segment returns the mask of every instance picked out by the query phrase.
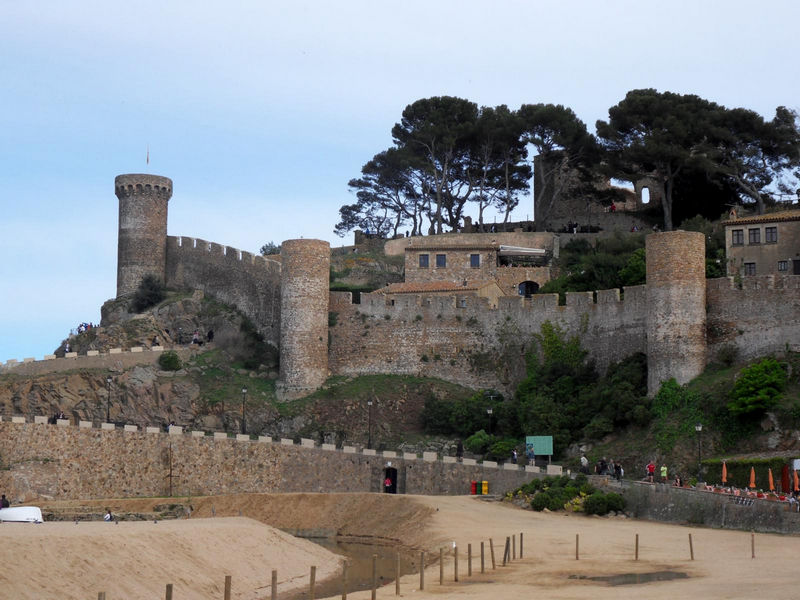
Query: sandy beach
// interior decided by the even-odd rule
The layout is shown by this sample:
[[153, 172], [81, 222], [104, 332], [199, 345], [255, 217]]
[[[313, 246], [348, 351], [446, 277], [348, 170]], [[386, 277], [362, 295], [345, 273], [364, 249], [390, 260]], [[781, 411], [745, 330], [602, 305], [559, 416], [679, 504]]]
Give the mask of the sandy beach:
[[[1, 598], [15, 599], [96, 598], [99, 591], [106, 591], [108, 600], [163, 598], [166, 582], [174, 585], [174, 599], [222, 599], [225, 575], [233, 577], [232, 598], [243, 600], [269, 598], [271, 569], [279, 570], [279, 598], [292, 590], [307, 588], [310, 565], [317, 566], [317, 580], [338, 576], [341, 558], [315, 544], [283, 533], [269, 525], [287, 529], [320, 528], [326, 524], [342, 534], [428, 552], [425, 591], [419, 591], [419, 574], [408, 574], [401, 579], [401, 596], [419, 598], [518, 598], [545, 597], [557, 599], [612, 598], [668, 599], [698, 595], [705, 598], [751, 598], [768, 593], [773, 596], [794, 597], [797, 584], [794, 567], [800, 547], [799, 537], [759, 534], [755, 535], [755, 560], [751, 556], [751, 534], [644, 522], [619, 517], [605, 518], [525, 511], [504, 503], [482, 501], [474, 497], [391, 496], [372, 494], [244, 494], [191, 499], [195, 510], [191, 519], [153, 522], [51, 522], [40, 524], [0, 524]], [[681, 579], [617, 585], [588, 578], [658, 572]], [[524, 535], [524, 556], [500, 566], [505, 537]], [[155, 500], [91, 501], [119, 510], [143, 510]], [[439, 584], [439, 565], [433, 563], [441, 547], [446, 548], [444, 585]], [[378, 590], [379, 599], [396, 596], [393, 582]], [[453, 542], [459, 551], [459, 581], [454, 583]], [[467, 544], [473, 545], [473, 576], [467, 576]], [[486, 548], [486, 572], [481, 575], [479, 557], [481, 541]], [[492, 571], [488, 540], [493, 540], [498, 567]], [[354, 600], [369, 598], [370, 591], [347, 594]], [[639, 535], [639, 560], [634, 562], [634, 542]], [[688, 536], [692, 534], [694, 561], [690, 556]], [[575, 557], [576, 533], [579, 537], [579, 561]]]

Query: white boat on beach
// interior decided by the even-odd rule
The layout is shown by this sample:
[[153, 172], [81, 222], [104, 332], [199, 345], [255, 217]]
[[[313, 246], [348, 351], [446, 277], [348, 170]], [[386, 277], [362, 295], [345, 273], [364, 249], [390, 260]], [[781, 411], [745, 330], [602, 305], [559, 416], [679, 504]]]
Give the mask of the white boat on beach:
[[39, 507], [31, 506], [19, 506], [0, 509], [0, 523], [5, 522], [24, 522], [39, 523], [43, 522], [41, 510]]

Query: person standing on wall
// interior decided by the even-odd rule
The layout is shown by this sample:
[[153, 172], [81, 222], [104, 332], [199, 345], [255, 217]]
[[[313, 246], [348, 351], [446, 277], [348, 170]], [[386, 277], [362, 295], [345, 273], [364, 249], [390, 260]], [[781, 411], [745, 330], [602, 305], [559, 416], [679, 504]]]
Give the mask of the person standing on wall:
[[660, 468], [660, 471], [661, 483], [667, 484], [668, 471], [667, 467], [664, 463]]
[[646, 465], [647, 478], [648, 482], [652, 483], [654, 482], [654, 478], [655, 466], [652, 460]]
[[10, 507], [10, 503], [5, 494], [2, 494], [2, 496], [0, 499], [0, 508], [6, 508]]

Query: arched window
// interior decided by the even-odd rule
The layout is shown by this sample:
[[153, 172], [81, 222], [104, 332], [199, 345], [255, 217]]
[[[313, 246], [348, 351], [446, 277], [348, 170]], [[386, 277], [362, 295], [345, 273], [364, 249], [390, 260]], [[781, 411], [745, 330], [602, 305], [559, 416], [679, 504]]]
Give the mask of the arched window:
[[523, 281], [518, 286], [518, 294], [525, 297], [525, 298], [529, 298], [538, 291], [539, 287], [538, 283], [531, 281]]

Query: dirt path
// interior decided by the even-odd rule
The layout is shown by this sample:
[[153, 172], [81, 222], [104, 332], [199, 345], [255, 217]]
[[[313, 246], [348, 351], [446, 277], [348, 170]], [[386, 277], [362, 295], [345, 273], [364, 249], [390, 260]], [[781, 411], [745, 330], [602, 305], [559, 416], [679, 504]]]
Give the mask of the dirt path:
[[[622, 519], [532, 512], [468, 497], [391, 497], [374, 494], [295, 494], [287, 495], [242, 495], [191, 499], [195, 511], [191, 519], [168, 523], [123, 523], [118, 526], [97, 523], [0, 526], [4, 539], [8, 528], [20, 533], [0, 546], [0, 582], [13, 598], [92, 598], [111, 573], [120, 593], [109, 595], [108, 600], [163, 597], [163, 585], [173, 577], [176, 599], [222, 599], [221, 585], [226, 573], [234, 576], [234, 599], [269, 598], [269, 570], [284, 559], [298, 569], [298, 585], [307, 586], [308, 566], [317, 563], [319, 580], [328, 564], [336, 569], [336, 560], [298, 539], [290, 556], [286, 539], [263, 523], [298, 529], [320, 527], [427, 550], [430, 556], [438, 556], [438, 547], [446, 547], [445, 585], [440, 585], [438, 565], [431, 565], [426, 572], [426, 591], [418, 591], [419, 575], [407, 575], [401, 581], [401, 596], [421, 598], [496, 598], [612, 599], [640, 598], [673, 600], [680, 597], [751, 598], [766, 594], [788, 598], [796, 596], [795, 558], [800, 552], [800, 537], [756, 534], [756, 560], [751, 559], [750, 533], [691, 528]], [[686, 579], [617, 586], [585, 579], [590, 577], [659, 571], [686, 574]], [[524, 534], [524, 557], [492, 572], [487, 540], [494, 539], [498, 564], [506, 536]], [[135, 505], [141, 510], [165, 500], [98, 501], [117, 510]], [[453, 583], [452, 542], [459, 547], [460, 582]], [[55, 581], [76, 593], [51, 595], [45, 585]], [[479, 574], [480, 541], [485, 541], [487, 573]], [[473, 544], [473, 577], [467, 577], [467, 544]], [[378, 591], [378, 598], [394, 598], [394, 583]], [[19, 546], [24, 547], [24, 561], [34, 566], [20, 574]], [[640, 561], [633, 562], [635, 534], [640, 538]], [[369, 591], [347, 594], [353, 600], [369, 599]], [[580, 534], [580, 560], [575, 560], [575, 535]], [[696, 560], [690, 560], [688, 536], [691, 532]], [[78, 537], [53, 528], [57, 527], [85, 532]], [[126, 536], [112, 545], [115, 533], [116, 528]], [[148, 588], [135, 588], [134, 581], [147, 582]], [[219, 518], [241, 512], [246, 518]], [[185, 569], [177, 579], [177, 561]], [[210, 516], [212, 505], [218, 518], [195, 518]]]

